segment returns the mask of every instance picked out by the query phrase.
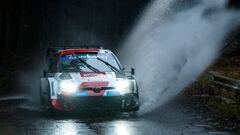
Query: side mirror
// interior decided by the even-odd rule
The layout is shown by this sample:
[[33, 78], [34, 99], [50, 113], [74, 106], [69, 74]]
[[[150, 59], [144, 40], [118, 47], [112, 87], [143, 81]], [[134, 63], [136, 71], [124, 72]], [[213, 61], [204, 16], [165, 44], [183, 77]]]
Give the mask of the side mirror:
[[46, 77], [47, 75], [47, 70], [45, 68], [43, 71], [43, 76]]
[[131, 74], [134, 75], [135, 75], [135, 68], [131, 68]]
[[135, 68], [131, 68], [131, 71], [124, 71], [127, 69], [123, 68], [122, 67], [123, 72], [128, 74], [135, 75]]
[[55, 73], [51, 73], [47, 71], [49, 70], [44, 69], [43, 72], [43, 77], [54, 77]]

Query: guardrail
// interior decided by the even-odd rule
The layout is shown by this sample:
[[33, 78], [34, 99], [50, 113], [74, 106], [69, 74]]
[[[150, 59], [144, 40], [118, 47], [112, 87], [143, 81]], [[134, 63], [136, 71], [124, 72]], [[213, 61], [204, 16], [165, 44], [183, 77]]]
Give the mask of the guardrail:
[[240, 80], [239, 80], [232, 78], [221, 75], [219, 73], [212, 71], [209, 72], [209, 77], [212, 82], [213, 80], [215, 84], [216, 82], [216, 84], [221, 86], [227, 89], [228, 90], [234, 91], [235, 92], [239, 92], [240, 94]]

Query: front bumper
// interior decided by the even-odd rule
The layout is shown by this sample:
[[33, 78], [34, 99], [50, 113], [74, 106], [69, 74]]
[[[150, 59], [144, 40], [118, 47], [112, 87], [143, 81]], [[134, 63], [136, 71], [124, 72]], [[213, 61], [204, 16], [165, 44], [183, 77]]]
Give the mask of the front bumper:
[[120, 96], [97, 96], [93, 97], [87, 96], [86, 97], [82, 96], [75, 97], [73, 96], [59, 95], [55, 103], [52, 103], [53, 108], [58, 111], [74, 111], [93, 110], [101, 110], [120, 111], [130, 111], [134, 108], [135, 108], [139, 106], [139, 102], [138, 97], [137, 97], [132, 94], [126, 94], [128, 95]]

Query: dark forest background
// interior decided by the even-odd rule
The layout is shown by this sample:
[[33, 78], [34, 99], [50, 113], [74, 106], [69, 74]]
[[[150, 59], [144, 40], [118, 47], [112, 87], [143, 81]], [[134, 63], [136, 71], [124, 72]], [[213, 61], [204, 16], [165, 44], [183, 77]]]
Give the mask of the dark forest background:
[[44, 57], [44, 51], [50, 46], [73, 45], [100, 45], [115, 50], [123, 37], [130, 29], [149, 1], [150, 0], [139, 0], [135, 1], [123, 0], [63, 0], [0, 0], [0, 44], [1, 48], [0, 59], [1, 64], [0, 69], [0, 94], [4, 94], [7, 91], [13, 91], [15, 88], [16, 77], [19, 72], [24, 72], [32, 69], [38, 62], [40, 63]]

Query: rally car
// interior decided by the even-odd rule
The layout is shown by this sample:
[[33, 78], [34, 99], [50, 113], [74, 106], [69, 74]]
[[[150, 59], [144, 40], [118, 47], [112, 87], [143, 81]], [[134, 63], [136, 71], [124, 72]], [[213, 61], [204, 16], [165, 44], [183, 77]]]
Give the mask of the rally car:
[[48, 110], [63, 111], [67, 111], [100, 110], [107, 110], [128, 112], [135, 111], [139, 110], [139, 96], [137, 83], [133, 76], [135, 71], [133, 67], [130, 72], [125, 71], [122, 67], [117, 58], [111, 51], [106, 49], [100, 48], [92, 48], [84, 47], [72, 49], [65, 47], [53, 47], [48, 49], [47, 54], [47, 69], [43, 69], [43, 76], [40, 80], [40, 97], [42, 106]]

